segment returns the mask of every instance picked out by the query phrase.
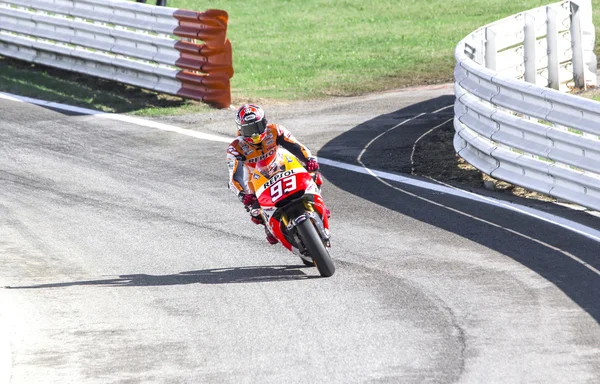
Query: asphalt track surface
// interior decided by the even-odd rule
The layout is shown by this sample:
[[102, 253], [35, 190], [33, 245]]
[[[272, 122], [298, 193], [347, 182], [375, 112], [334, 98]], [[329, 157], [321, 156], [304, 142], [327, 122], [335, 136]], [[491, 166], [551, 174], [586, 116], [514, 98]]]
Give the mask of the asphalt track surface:
[[[234, 196], [226, 190], [225, 143], [197, 139], [175, 133], [0, 99], [0, 298], [0, 378], [15, 383], [492, 383], [596, 383], [600, 381], [600, 242], [545, 221], [450, 194], [323, 165], [325, 199], [332, 211], [332, 254], [338, 270], [332, 278], [323, 278], [279, 246], [268, 246], [261, 228], [252, 224]], [[415, 140], [452, 117], [452, 88], [441, 87], [313, 103], [268, 106], [267, 113], [289, 128], [323, 158], [395, 172], [408, 172]], [[229, 135], [233, 128], [231, 111], [218, 111], [204, 116], [166, 118], [161, 121], [207, 133]], [[600, 219], [552, 205], [532, 202], [540, 210], [577, 220], [598, 231]]]

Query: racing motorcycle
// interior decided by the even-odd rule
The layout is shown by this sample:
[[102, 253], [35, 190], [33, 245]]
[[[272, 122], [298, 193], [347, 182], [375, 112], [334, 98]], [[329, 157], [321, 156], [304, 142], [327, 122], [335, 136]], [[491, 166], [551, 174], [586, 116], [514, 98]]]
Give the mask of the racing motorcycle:
[[326, 277], [332, 276], [335, 271], [335, 266], [329, 254], [330, 240], [328, 213], [320, 191], [321, 175], [317, 172], [309, 173], [294, 155], [280, 147], [272, 156], [258, 162], [250, 177], [258, 202], [259, 207], [253, 207], [250, 213], [254, 216], [261, 216], [267, 228], [278, 240], [284, 247], [300, 257], [305, 265], [316, 266], [321, 276]]

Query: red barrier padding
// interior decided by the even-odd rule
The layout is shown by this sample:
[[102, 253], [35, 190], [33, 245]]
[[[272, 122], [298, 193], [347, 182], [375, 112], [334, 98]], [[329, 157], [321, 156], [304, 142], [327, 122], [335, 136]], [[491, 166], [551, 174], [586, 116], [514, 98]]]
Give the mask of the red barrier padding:
[[[226, 32], [228, 21], [227, 11], [210, 9], [204, 12], [181, 10], [175, 11], [173, 16], [179, 21], [178, 26], [173, 32], [176, 36], [193, 41], [179, 41], [175, 43], [175, 47], [180, 53], [180, 57], [174, 64], [183, 70], [175, 76], [182, 82], [182, 88], [176, 93], [180, 96], [202, 101], [220, 108], [227, 108], [231, 105], [230, 84], [229, 80], [233, 75], [231, 42], [226, 38]], [[196, 40], [201, 40], [205, 44], [198, 44]]]
[[173, 13], [173, 17], [180, 21], [184, 21], [193, 22], [198, 19], [199, 12], [195, 11], [185, 10], [177, 10]]
[[176, 94], [181, 97], [188, 98], [196, 100], [201, 101], [214, 106], [218, 108], [229, 108], [231, 105], [231, 98], [229, 89], [222, 90], [218, 89], [206, 89], [200, 90], [196, 89], [182, 88]]
[[234, 74], [232, 64], [232, 50], [230, 41], [228, 39], [225, 45], [215, 47], [207, 45], [198, 45], [186, 42], [179, 42], [175, 44], [175, 48], [181, 52], [180, 57], [175, 64], [180, 68], [195, 71], [200, 71], [208, 74], [218, 72], [222, 72], [227, 73], [231, 78]]
[[228, 23], [228, 13], [223, 10], [218, 10], [210, 9], [203, 12], [192, 11], [186, 10], [178, 10], [174, 12], [173, 16], [181, 22], [185, 22], [202, 24], [208, 26], [226, 28]]
[[176, 76], [176, 78], [187, 85], [186, 89], [199, 89], [195, 87], [204, 87], [214, 89], [227, 89], [230, 85], [230, 81], [228, 75], [201, 75], [196, 73], [185, 71], [180, 71]]

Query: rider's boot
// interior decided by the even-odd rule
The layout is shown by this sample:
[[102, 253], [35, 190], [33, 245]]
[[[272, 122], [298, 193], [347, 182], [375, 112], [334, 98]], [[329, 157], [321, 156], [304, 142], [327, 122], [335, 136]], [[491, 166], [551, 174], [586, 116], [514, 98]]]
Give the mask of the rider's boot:
[[278, 243], [278, 241], [276, 237], [271, 234], [269, 230], [268, 230], [266, 226], [265, 225], [265, 230], [266, 238], [269, 243], [269, 244], [273, 245]]
[[267, 228], [261, 214], [260, 213], [260, 208], [261, 207], [257, 206], [251, 209], [250, 213], [251, 221], [256, 224], [261, 224], [265, 225], [265, 230], [266, 238], [269, 243], [269, 244], [273, 245], [278, 243], [278, 241], [275, 236], [273, 236]]

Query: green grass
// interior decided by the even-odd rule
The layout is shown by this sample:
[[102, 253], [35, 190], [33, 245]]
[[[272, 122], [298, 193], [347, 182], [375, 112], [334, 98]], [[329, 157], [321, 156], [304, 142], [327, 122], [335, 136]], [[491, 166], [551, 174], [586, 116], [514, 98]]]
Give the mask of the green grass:
[[[200, 10], [208, 8], [223, 9], [229, 13], [228, 37], [232, 41], [235, 74], [232, 80], [233, 103], [274, 99], [292, 100], [363, 94], [368, 92], [453, 81], [453, 51], [458, 41], [480, 26], [513, 14], [550, 3], [549, 1], [531, 0], [511, 1], [493, 0], [379, 0], [367, 2], [363, 0], [215, 0], [199, 5], [197, 0], [168, 0], [169, 7]], [[10, 60], [0, 60], [0, 90], [35, 97], [40, 97], [103, 110], [143, 114], [182, 113], [202, 110], [198, 103], [163, 96], [110, 82], [92, 79], [71, 81], [57, 79], [64, 73]], [[600, 0], [593, 0], [594, 20], [600, 26]], [[77, 80], [86, 78], [76, 74]]]
[[[232, 85], [235, 98], [256, 97], [286, 99], [312, 98], [330, 95], [349, 95], [408, 86], [452, 81], [454, 63], [453, 51], [458, 41], [477, 28], [500, 18], [548, 3], [537, 0], [522, 1], [452, 0], [411, 1], [407, 0], [380, 0], [367, 2], [363, 0], [338, 0], [276, 1], [248, 0], [242, 1], [212, 0], [209, 7], [224, 9], [230, 13], [228, 35], [233, 44], [235, 76]], [[168, 5], [181, 8], [192, 8], [196, 2], [192, 0], [171, 0]]]
[[131, 113], [146, 116], [169, 114], [171, 115], [204, 111], [210, 109], [207, 105], [193, 101], [149, 91], [131, 86], [76, 73], [14, 60], [0, 56], [0, 91], [51, 101], [59, 102], [86, 108], [94, 109], [106, 112]]
[[173, 114], [201, 111], [210, 109], [206, 105], [144, 90], [135, 87], [78, 74], [8, 59], [0, 56], [0, 91], [51, 101], [59, 102], [107, 112], [134, 112], [140, 115]]

